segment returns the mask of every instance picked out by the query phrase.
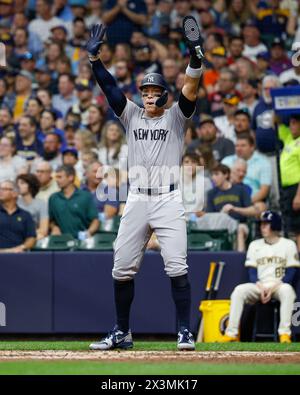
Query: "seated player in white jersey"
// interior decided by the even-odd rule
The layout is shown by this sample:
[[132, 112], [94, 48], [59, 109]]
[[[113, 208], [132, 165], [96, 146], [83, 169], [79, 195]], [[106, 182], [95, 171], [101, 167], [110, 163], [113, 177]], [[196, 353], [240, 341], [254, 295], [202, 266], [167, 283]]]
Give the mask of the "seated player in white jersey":
[[253, 304], [259, 301], [263, 303], [267, 303], [273, 298], [280, 302], [280, 321], [278, 330], [279, 338], [281, 343], [291, 343], [291, 323], [294, 304], [296, 297], [295, 291], [292, 285], [296, 274], [300, 266], [298, 253], [296, 243], [288, 238], [280, 237], [281, 225], [281, 218], [279, 214], [273, 211], [268, 211], [261, 213], [260, 223], [260, 227], [263, 238], [251, 242], [248, 249], [245, 265], [248, 269], [250, 282], [239, 285], [235, 288], [231, 296], [231, 303], [229, 321], [228, 326], [224, 335], [222, 341], [227, 342], [231, 342], [238, 341], [239, 327], [244, 305], [246, 303]]
[[[90, 345], [90, 349], [95, 350], [127, 349], [133, 346], [132, 336], [129, 324], [131, 306], [134, 296], [134, 277], [139, 270], [145, 249], [153, 231], [156, 235], [160, 245], [166, 273], [170, 278], [172, 294], [176, 309], [178, 325], [177, 349], [182, 350], [195, 350], [193, 335], [190, 331], [190, 317], [191, 291], [187, 274], [188, 268], [186, 261], [187, 251], [186, 225], [183, 205], [178, 187], [184, 142], [184, 126], [187, 119], [191, 118], [195, 110], [198, 87], [202, 71], [202, 40], [197, 23], [193, 17], [186, 17], [183, 22], [183, 32], [190, 51], [190, 61], [186, 71], [184, 83], [178, 102], [168, 109], [165, 108], [168, 97], [167, 85], [162, 76], [156, 73], [146, 74], [140, 86], [144, 108], [139, 107], [131, 101], [127, 99], [101, 61], [101, 46], [105, 32], [104, 26], [98, 25], [93, 27], [87, 47], [94, 75], [114, 112], [125, 128], [128, 147], [128, 170], [140, 168], [141, 172], [135, 174], [135, 179], [129, 177], [130, 189], [115, 244], [114, 265], [112, 272], [116, 312], [116, 325], [105, 338]], [[166, 183], [165, 171], [178, 167], [178, 178]]]

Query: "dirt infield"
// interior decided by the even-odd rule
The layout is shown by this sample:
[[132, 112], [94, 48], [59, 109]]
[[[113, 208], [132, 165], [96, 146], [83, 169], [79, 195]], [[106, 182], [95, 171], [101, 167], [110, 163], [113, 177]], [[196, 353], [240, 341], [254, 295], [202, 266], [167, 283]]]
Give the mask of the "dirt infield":
[[300, 363], [300, 352], [247, 352], [243, 351], [239, 352], [233, 351], [219, 352], [213, 351], [202, 352], [162, 351], [111, 351], [107, 352], [95, 351], [88, 352], [84, 351], [45, 351], [0, 351], [0, 362], [16, 360], [26, 360], [30, 361], [35, 360], [62, 360], [69, 361], [76, 360], [103, 361], [150, 362], [179, 362], [179, 361], [215, 363], [268, 363], [272, 364], [293, 363]]

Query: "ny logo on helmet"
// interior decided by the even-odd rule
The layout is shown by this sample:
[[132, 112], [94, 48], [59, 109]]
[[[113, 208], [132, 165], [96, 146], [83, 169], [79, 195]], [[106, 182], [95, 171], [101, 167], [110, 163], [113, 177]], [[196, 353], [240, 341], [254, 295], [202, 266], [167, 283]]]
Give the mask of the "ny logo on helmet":
[[149, 82], [154, 82], [154, 77], [153, 76], [149, 76], [147, 80]]

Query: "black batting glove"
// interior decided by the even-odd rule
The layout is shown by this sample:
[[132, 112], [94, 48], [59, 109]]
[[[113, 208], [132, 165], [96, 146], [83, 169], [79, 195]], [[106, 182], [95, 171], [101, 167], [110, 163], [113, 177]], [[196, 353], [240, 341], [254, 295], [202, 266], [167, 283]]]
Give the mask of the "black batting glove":
[[103, 25], [98, 24], [93, 26], [90, 32], [90, 37], [86, 45], [86, 48], [89, 54], [94, 57], [98, 55], [100, 47], [104, 41], [103, 39], [106, 32], [106, 27]]

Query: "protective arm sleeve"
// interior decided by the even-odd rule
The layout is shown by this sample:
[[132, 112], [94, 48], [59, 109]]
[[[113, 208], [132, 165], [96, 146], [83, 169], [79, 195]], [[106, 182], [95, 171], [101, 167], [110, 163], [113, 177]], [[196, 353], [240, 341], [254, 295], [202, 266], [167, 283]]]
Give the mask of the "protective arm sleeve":
[[186, 118], [190, 118], [194, 112], [195, 110], [196, 105], [196, 101], [191, 101], [188, 99], [181, 93], [179, 97], [178, 104], [183, 114]]
[[295, 276], [297, 272], [297, 268], [295, 267], [290, 267], [286, 269], [284, 277], [282, 278], [282, 282], [292, 284], [292, 283], [294, 280]]
[[121, 90], [117, 85], [115, 80], [112, 75], [108, 72], [100, 60], [95, 60], [97, 61], [91, 62], [93, 72], [98, 84], [104, 93], [107, 99], [109, 104], [117, 116], [121, 116], [125, 108], [127, 101], [126, 97]]
[[248, 270], [249, 279], [251, 283], [256, 283], [258, 280], [257, 269], [252, 267], [251, 266]]

